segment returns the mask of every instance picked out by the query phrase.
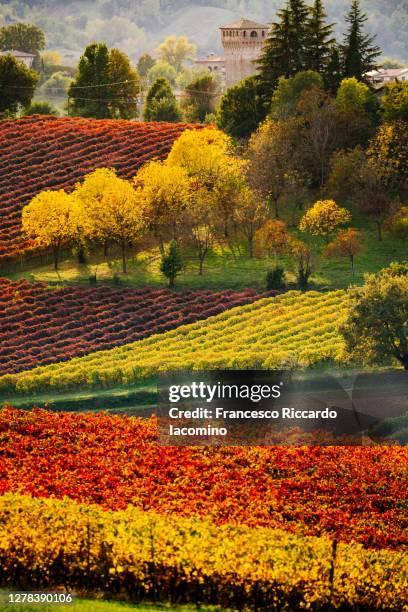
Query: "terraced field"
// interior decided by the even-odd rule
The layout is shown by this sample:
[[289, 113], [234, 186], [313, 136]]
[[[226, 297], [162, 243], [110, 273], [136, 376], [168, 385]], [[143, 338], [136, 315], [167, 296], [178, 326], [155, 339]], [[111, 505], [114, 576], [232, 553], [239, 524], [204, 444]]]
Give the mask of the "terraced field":
[[108, 387], [120, 384], [131, 384], [161, 372], [180, 370], [239, 369], [276, 368], [287, 362], [308, 366], [330, 359], [336, 361], [342, 357], [343, 344], [337, 330], [345, 309], [346, 294], [342, 291], [324, 293], [312, 292], [302, 293], [294, 291], [277, 297], [261, 299], [252, 304], [230, 309], [219, 315], [126, 345], [106, 351], [98, 351], [82, 358], [75, 358], [67, 362], [36, 368], [30, 371], [0, 377], [0, 391], [5, 392], [34, 392], [60, 390], [78, 387], [97, 386]]

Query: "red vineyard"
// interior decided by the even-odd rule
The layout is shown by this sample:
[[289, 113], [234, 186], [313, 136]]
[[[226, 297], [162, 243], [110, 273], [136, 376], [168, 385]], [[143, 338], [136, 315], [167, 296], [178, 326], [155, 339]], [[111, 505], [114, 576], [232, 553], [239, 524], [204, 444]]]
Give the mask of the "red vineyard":
[[99, 167], [115, 167], [121, 177], [131, 178], [142, 164], [153, 158], [165, 158], [177, 137], [187, 128], [198, 127], [185, 124], [159, 123], [143, 123], [121, 120], [100, 120], [76, 118], [59, 118], [34, 116], [16, 120], [5, 120], [0, 122], [0, 266], [33, 249], [32, 243], [23, 240], [21, 233], [21, 210], [36, 194], [45, 189], [71, 189], [81, 177]]
[[147, 337], [152, 334], [161, 332], [217, 314], [229, 308], [253, 302], [261, 296], [251, 289], [240, 292], [226, 290], [217, 292], [208, 290], [178, 293], [165, 289], [116, 289], [105, 287], [96, 288], [67, 286], [52, 290], [42, 283], [31, 284], [23, 280], [15, 282], [0, 278], [0, 375], [26, 370], [40, 365], [66, 360], [98, 350], [111, 348]]
[[235, 447], [213, 448], [158, 446], [156, 440], [156, 423], [154, 418], [146, 420], [102, 414], [78, 413], [53, 413], [41, 410], [25, 411], [5, 407], [0, 412], [0, 495], [10, 491], [36, 496], [61, 498], [67, 496], [80, 502], [101, 504], [104, 508], [121, 509], [131, 504], [143, 509], [188, 516], [201, 516], [217, 523], [231, 523], [282, 528], [292, 532], [314, 535], [327, 533], [344, 541], [356, 540], [372, 548], [403, 548], [407, 543], [407, 518], [406, 514], [408, 451], [403, 447]]

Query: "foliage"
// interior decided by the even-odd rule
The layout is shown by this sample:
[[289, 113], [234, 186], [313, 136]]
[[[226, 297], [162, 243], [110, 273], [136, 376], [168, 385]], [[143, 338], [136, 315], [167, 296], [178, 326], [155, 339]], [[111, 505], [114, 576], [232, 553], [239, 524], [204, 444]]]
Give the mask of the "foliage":
[[162, 255], [164, 251], [164, 242], [169, 239], [176, 239], [179, 235], [182, 216], [190, 201], [190, 182], [186, 170], [179, 166], [159, 161], [150, 161], [142, 167], [134, 178], [134, 185], [142, 208], [144, 221], [159, 244]]
[[345, 296], [342, 290], [324, 294], [309, 292], [302, 295], [296, 292], [290, 292], [274, 299], [259, 300], [253, 305], [236, 308], [215, 317], [131, 344], [108, 351], [104, 351], [56, 365], [41, 367], [34, 370], [0, 378], [0, 389], [21, 392], [31, 392], [49, 389], [68, 389], [73, 387], [92, 385], [96, 377], [102, 386], [113, 386], [119, 383], [132, 383], [161, 372], [182, 370], [233, 369], [277, 369], [286, 360], [295, 356], [300, 365], [308, 366], [328, 359], [341, 360], [343, 345], [337, 329], [345, 310]]
[[0, 50], [16, 50], [32, 54], [36, 56], [36, 61], [34, 62], [38, 65], [39, 56], [41, 51], [45, 49], [46, 43], [44, 32], [38, 27], [34, 25], [19, 22], [0, 28]]
[[58, 110], [54, 107], [47, 101], [38, 101], [30, 104], [30, 106], [26, 109], [24, 114], [28, 116], [31, 115], [45, 115], [58, 116]]
[[295, 115], [299, 101], [304, 92], [315, 87], [319, 88], [323, 88], [323, 78], [316, 72], [311, 70], [299, 72], [294, 76], [289, 78], [281, 77], [275, 90], [272, 97], [271, 112], [272, 116], [276, 119], [286, 119]]
[[325, 253], [326, 257], [331, 257], [340, 256], [349, 258], [351, 266], [352, 275], [354, 276], [355, 257], [360, 254], [363, 248], [362, 241], [362, 235], [360, 231], [354, 228], [350, 228], [341, 231], [331, 243], [326, 246]]
[[132, 67], [127, 56], [119, 50], [114, 48], [109, 51], [105, 43], [94, 43], [87, 46], [79, 62], [76, 78], [70, 85], [68, 94], [72, 102], [70, 106], [70, 112], [79, 116], [100, 118], [118, 118], [129, 119], [136, 116], [137, 108], [137, 97], [140, 92], [139, 76]]
[[[177, 521], [177, 517], [201, 517], [220, 525], [228, 524], [286, 530], [286, 537], [297, 532], [297, 537], [327, 535], [344, 542], [359, 542], [366, 548], [400, 550], [404, 532], [406, 490], [401, 486], [406, 476], [407, 449], [400, 446], [324, 447], [291, 446], [269, 447], [173, 447], [157, 445], [157, 419], [144, 419], [104, 413], [44, 411], [36, 409], [28, 411], [4, 407], [0, 412], [2, 463], [0, 478], [0, 493], [17, 492], [42, 498], [70, 498], [78, 502], [101, 505], [103, 509], [124, 510], [130, 505], [158, 514], [157, 521], [164, 520], [163, 515], [170, 515], [168, 520]], [[32, 539], [23, 537], [1, 540], [27, 546]], [[50, 520], [60, 521], [61, 512], [47, 513]], [[39, 538], [35, 538], [36, 545], [46, 551]], [[125, 545], [130, 533], [126, 529], [123, 533]], [[55, 539], [50, 550], [59, 550]], [[340, 572], [337, 579], [341, 585], [344, 577]], [[86, 524], [74, 519], [76, 527]], [[33, 511], [31, 521], [38, 514]]]
[[384, 94], [381, 99], [381, 109], [383, 117], [386, 122], [401, 121], [408, 122], [408, 82], [387, 83]]
[[375, 43], [375, 36], [371, 36], [364, 33], [364, 25], [368, 18], [362, 11], [360, 4], [360, 0], [352, 0], [351, 7], [345, 21], [349, 24], [344, 39], [342, 49], [344, 68], [344, 73], [346, 77], [354, 77], [361, 82], [365, 74], [376, 67], [376, 60], [381, 54], [381, 50]]
[[286, 285], [285, 273], [282, 267], [278, 266], [267, 272], [266, 279], [266, 290], [281, 290], [285, 289]]
[[325, 191], [330, 198], [344, 202], [348, 201], [352, 201], [360, 195], [361, 172], [366, 160], [365, 152], [358, 146], [350, 150], [340, 150], [334, 153], [330, 162], [330, 171], [328, 179], [325, 186]]
[[103, 242], [108, 240], [119, 244], [122, 254], [122, 271], [126, 274], [126, 251], [128, 246], [135, 243], [140, 237], [145, 228], [145, 221], [143, 217], [143, 203], [130, 182], [118, 177], [113, 169], [100, 168], [85, 176], [82, 183], [76, 187], [75, 195], [82, 204], [83, 213], [81, 221], [83, 226], [83, 233], [85, 237], [92, 238]]
[[377, 101], [375, 95], [368, 86], [353, 77], [343, 79], [338, 89], [335, 104], [337, 115], [339, 138], [339, 146], [345, 148], [351, 148], [359, 145], [366, 146], [368, 142], [369, 138], [373, 136], [375, 126], [377, 122]]
[[386, 232], [394, 238], [404, 241], [408, 239], [408, 206], [402, 206], [388, 219], [386, 221], [384, 225]]
[[302, 177], [297, 171], [295, 165], [296, 139], [299, 129], [299, 125], [296, 119], [292, 119], [284, 121], [275, 121], [269, 118], [264, 123], [260, 125], [256, 133], [251, 137], [247, 153], [249, 160], [248, 176], [250, 184], [257, 189], [268, 202], [273, 206], [275, 217], [279, 217], [281, 200], [292, 189], [302, 182]]
[[338, 227], [347, 223], [351, 220], [351, 215], [349, 211], [339, 206], [332, 200], [319, 200], [308, 210], [302, 218], [299, 225], [300, 230], [316, 236], [322, 236], [327, 243], [330, 236], [335, 232]]
[[181, 114], [175, 97], [171, 89], [169, 82], [164, 78], [158, 78], [149, 89], [146, 99], [146, 102], [143, 116], [145, 121], [157, 121], [176, 122], [181, 119]]
[[61, 71], [56, 71], [58, 72], [53, 72], [51, 76], [42, 84], [40, 91], [44, 94], [51, 96], [56, 96], [67, 95], [69, 87], [73, 81], [71, 77], [65, 72]]
[[268, 217], [268, 208], [264, 200], [259, 193], [249, 188], [243, 189], [234, 211], [234, 221], [240, 235], [244, 236], [248, 245], [249, 256], [252, 258], [254, 254], [254, 241], [256, 240], [258, 233]]
[[290, 250], [296, 266], [296, 276], [298, 285], [300, 290], [304, 291], [308, 288], [309, 280], [313, 272], [312, 263], [312, 252], [310, 247], [305, 243], [296, 239], [292, 239], [290, 243]]
[[[38, 193], [48, 188], [57, 189], [72, 189], [85, 174], [103, 166], [115, 168], [120, 176], [131, 179], [141, 164], [152, 158], [164, 158], [179, 135], [188, 126], [172, 124], [147, 125], [143, 123], [112, 120], [95, 121], [90, 119], [37, 117], [14, 120], [4, 120], [0, 122], [0, 141], [2, 153], [0, 163], [0, 178], [2, 191], [2, 227], [7, 227], [7, 231], [2, 231], [0, 237], [0, 264], [16, 260], [20, 256], [32, 252], [34, 245], [23, 238], [21, 231], [21, 209]], [[16, 157], [20, 161], [16, 167]]]
[[364, 286], [351, 290], [349, 296], [350, 302], [347, 320], [340, 330], [346, 341], [347, 350], [356, 358], [366, 363], [378, 363], [382, 364], [392, 359], [408, 370], [408, 274], [390, 274], [386, 270], [376, 275], [367, 275]]
[[23, 208], [22, 215], [22, 230], [29, 238], [34, 238], [37, 244], [42, 247], [52, 247], [54, 258], [54, 267], [57, 271], [60, 250], [62, 245], [74, 239], [78, 232], [78, 228], [81, 222], [80, 209], [79, 203], [73, 195], [67, 193], [63, 190], [59, 190], [53, 191], [47, 190], [38, 194], [28, 205]]
[[175, 69], [172, 65], [167, 62], [163, 60], [158, 60], [150, 68], [147, 73], [147, 77], [149, 84], [153, 85], [157, 79], [166, 79], [173, 87], [176, 81], [177, 73]]
[[160, 270], [163, 274], [169, 281], [169, 287], [174, 288], [175, 280], [178, 274], [182, 271], [184, 267], [184, 263], [182, 258], [180, 249], [176, 241], [172, 240], [168, 247], [167, 252], [163, 253], [161, 261]]
[[194, 60], [196, 51], [196, 45], [189, 42], [188, 39], [184, 36], [177, 37], [176, 35], [170, 35], [157, 47], [156, 51], [159, 57], [159, 58], [172, 65], [176, 72], [180, 72], [184, 62]]
[[256, 76], [252, 76], [245, 79], [236, 85], [228, 89], [222, 97], [217, 112], [217, 125], [229, 135], [236, 138], [247, 138], [255, 131], [259, 124], [265, 117], [265, 111], [260, 92], [258, 80]]
[[207, 520], [172, 516], [168, 517], [131, 507], [122, 511], [104, 511], [96, 506], [78, 505], [68, 500], [43, 500], [17, 495], [7, 495], [0, 499], [1, 519], [12, 538], [2, 538], [0, 557], [9, 578], [24, 588], [44, 586], [36, 581], [40, 570], [47, 588], [54, 588], [63, 581], [68, 589], [80, 588], [87, 575], [88, 588], [113, 593], [123, 591], [134, 600], [135, 591], [140, 599], [176, 600], [190, 592], [191, 599], [235, 608], [238, 602], [253, 607], [255, 600], [262, 608], [278, 604], [280, 608], [311, 606], [324, 601], [335, 601], [337, 606], [379, 605], [397, 611], [403, 603], [404, 566], [405, 556], [402, 552], [368, 551], [358, 544], [340, 544], [336, 557], [336, 572], [343, 578], [330, 584], [330, 570], [332, 559], [332, 542], [328, 537], [308, 538], [271, 529], [253, 529], [235, 525], [216, 526]]
[[307, 42], [306, 46], [307, 50], [307, 64], [308, 68], [320, 74], [325, 74], [327, 71], [332, 47], [335, 43], [335, 39], [332, 37], [334, 24], [326, 24], [326, 20], [327, 16], [325, 10], [322, 0], [315, 0], [311, 8], [307, 25], [307, 30], [306, 34]]
[[0, 89], [1, 93], [0, 102], [0, 115], [7, 111], [15, 114], [21, 106], [25, 108], [29, 106], [33, 97], [38, 78], [37, 74], [32, 70], [28, 69], [22, 62], [20, 62], [10, 55], [0, 57]]
[[50, 291], [46, 284], [2, 279], [0, 283], [0, 319], [1, 323], [0, 344], [0, 373], [4, 374], [30, 369], [37, 365], [52, 363], [129, 343], [173, 328], [218, 314], [226, 309], [250, 303], [260, 296], [252, 289], [239, 292], [229, 290], [170, 292], [166, 290], [149, 288], [116, 290], [105, 286], [97, 287], [70, 286], [60, 287]]
[[139, 59], [137, 65], [137, 70], [138, 74], [142, 77], [146, 77], [150, 69], [154, 66], [155, 62], [155, 61], [148, 53], [144, 53]]
[[278, 256], [286, 252], [288, 248], [290, 237], [284, 222], [276, 219], [272, 220], [268, 220], [258, 231], [255, 236], [258, 254], [266, 254], [270, 256], [273, 255], [275, 259], [275, 264], [276, 264]]
[[216, 99], [218, 95], [218, 84], [213, 75], [210, 73], [206, 75], [199, 76], [195, 79], [186, 87], [185, 92], [186, 97], [185, 101], [186, 107], [190, 106], [191, 108], [188, 119], [192, 121], [204, 122], [206, 115], [214, 113], [216, 109]]
[[374, 163], [376, 172], [380, 177], [384, 185], [393, 187], [404, 188], [408, 180], [408, 133], [406, 127], [406, 123], [402, 121], [397, 121], [391, 124], [385, 124], [380, 126], [368, 149], [368, 157], [370, 162]]

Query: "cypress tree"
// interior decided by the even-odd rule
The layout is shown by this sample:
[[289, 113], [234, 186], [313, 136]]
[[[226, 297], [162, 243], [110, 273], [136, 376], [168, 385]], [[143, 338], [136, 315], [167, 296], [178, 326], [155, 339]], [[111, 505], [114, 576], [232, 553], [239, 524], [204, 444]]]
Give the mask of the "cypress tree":
[[367, 20], [367, 16], [362, 12], [359, 0], [352, 0], [351, 8], [348, 14], [345, 18], [349, 25], [343, 43], [342, 50], [344, 73], [344, 77], [354, 77], [359, 80], [363, 80], [364, 74], [375, 68], [376, 64], [375, 60], [381, 54], [381, 50], [375, 43], [375, 36], [366, 35], [364, 32], [364, 24]]
[[326, 90], [333, 95], [336, 95], [338, 89], [342, 80], [343, 75], [342, 72], [340, 52], [338, 45], [334, 44], [331, 48], [329, 52], [329, 56], [327, 66], [323, 76]]
[[289, 0], [290, 29], [289, 32], [289, 48], [288, 50], [292, 65], [292, 75], [307, 69], [307, 50], [308, 28], [308, 23], [310, 10], [303, 0]]
[[334, 24], [326, 24], [326, 15], [322, 0], [316, 0], [310, 10], [310, 15], [307, 23], [306, 42], [307, 68], [315, 71], [321, 74], [325, 72], [330, 59], [331, 46], [336, 42], [332, 36]]
[[290, 13], [289, 8], [285, 8], [276, 13], [280, 20], [271, 24], [271, 28], [266, 40], [263, 51], [257, 63], [259, 74], [259, 88], [260, 94], [266, 106], [270, 105], [272, 94], [277, 84], [278, 80], [281, 76], [289, 77], [293, 74], [290, 50], [291, 26]]

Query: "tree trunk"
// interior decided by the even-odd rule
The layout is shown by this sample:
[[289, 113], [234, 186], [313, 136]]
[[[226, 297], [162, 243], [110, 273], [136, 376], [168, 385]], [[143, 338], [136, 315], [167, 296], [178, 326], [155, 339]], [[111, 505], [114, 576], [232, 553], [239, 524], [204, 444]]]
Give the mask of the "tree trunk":
[[123, 240], [121, 245], [122, 255], [122, 272], [125, 273], [127, 272], [126, 265], [126, 245], [124, 241]]
[[203, 267], [204, 257], [200, 256], [199, 257], [199, 275], [202, 276], [203, 274]]
[[400, 360], [404, 368], [404, 369], [408, 371], [408, 353], [405, 353]]
[[59, 256], [59, 244], [58, 246], [54, 245], [53, 248], [54, 266], [54, 270], [56, 271], [58, 270]]
[[175, 281], [175, 277], [174, 276], [170, 276], [169, 279], [169, 288], [174, 288]]
[[108, 253], [108, 240], [105, 240], [104, 243], [104, 257], [107, 257]]
[[279, 219], [279, 213], [278, 202], [278, 198], [274, 199], [275, 218], [278, 219]]
[[249, 257], [252, 259], [254, 255], [253, 248], [253, 237], [249, 238], [248, 239]]
[[352, 254], [350, 257], [351, 265], [352, 277], [354, 280], [355, 275], [354, 258], [354, 257]]

